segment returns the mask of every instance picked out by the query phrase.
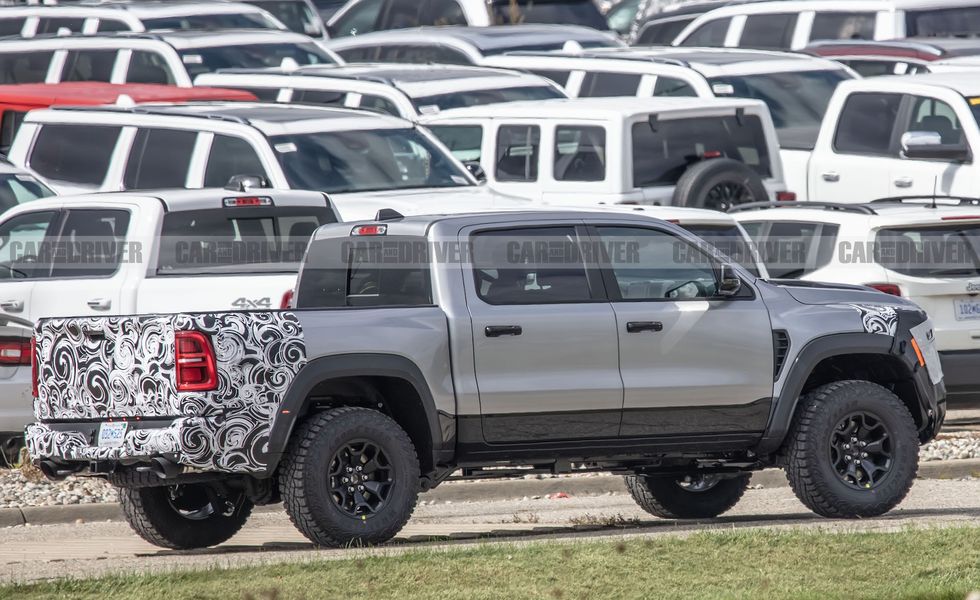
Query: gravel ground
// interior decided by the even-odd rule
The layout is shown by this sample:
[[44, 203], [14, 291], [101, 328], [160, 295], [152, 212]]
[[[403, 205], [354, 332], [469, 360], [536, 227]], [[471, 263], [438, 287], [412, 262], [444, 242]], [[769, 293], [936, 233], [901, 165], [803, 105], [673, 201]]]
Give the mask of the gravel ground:
[[[61, 482], [51, 482], [44, 479], [36, 471], [16, 470], [0, 470], [0, 508], [117, 502], [116, 490], [100, 479], [71, 477]], [[980, 432], [958, 432], [941, 434], [939, 438], [923, 447], [920, 453], [920, 461], [932, 461], [980, 458]], [[586, 477], [599, 475], [592, 473], [562, 475], [562, 477]], [[530, 475], [524, 478], [544, 478], [550, 476]]]

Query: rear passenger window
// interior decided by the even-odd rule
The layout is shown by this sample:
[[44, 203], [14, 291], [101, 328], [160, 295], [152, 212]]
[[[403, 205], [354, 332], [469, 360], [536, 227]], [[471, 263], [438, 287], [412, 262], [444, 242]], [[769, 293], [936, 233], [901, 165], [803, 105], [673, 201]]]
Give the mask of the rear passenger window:
[[606, 133], [603, 127], [584, 127], [560, 126], [556, 128], [554, 178], [558, 181], [576, 181], [581, 182], [604, 181], [606, 171]]
[[291, 103], [320, 105], [343, 106], [347, 96], [346, 92], [322, 90], [309, 90], [295, 89], [292, 94]]
[[486, 303], [494, 305], [522, 305], [591, 302], [592, 295], [576, 231], [571, 227], [549, 227], [490, 231], [478, 233], [471, 237], [472, 256], [476, 289], [479, 297]]
[[110, 82], [113, 69], [118, 51], [112, 49], [105, 50], [88, 50], [68, 51], [63, 71], [61, 81], [91, 81]]
[[43, 83], [46, 78], [54, 52], [49, 51], [33, 52], [0, 53], [0, 83], [5, 84], [28, 83]]
[[635, 45], [670, 45], [673, 41], [693, 20], [693, 18], [668, 21], [651, 23], [642, 28]]
[[746, 19], [739, 44], [740, 47], [767, 49], [790, 49], [797, 20], [797, 14], [759, 14], [757, 15], [749, 15]]
[[97, 32], [117, 32], [132, 31], [125, 21], [105, 18], [100, 18], [97, 27]]
[[163, 56], [155, 52], [133, 50], [126, 78], [127, 83], [161, 84], [174, 85], [175, 81], [170, 68]]
[[115, 146], [121, 131], [120, 127], [63, 124], [41, 125], [30, 154], [30, 166], [42, 176], [57, 181], [88, 185], [99, 185], [104, 181]]
[[78, 33], [82, 32], [85, 20], [84, 18], [64, 18], [54, 17], [50, 18], [39, 18], [35, 34], [56, 33], [63, 28], [67, 29], [73, 33]]
[[875, 13], [816, 12], [810, 34], [810, 41], [823, 40], [854, 39], [874, 40], [875, 20]]
[[842, 110], [835, 135], [834, 144], [835, 151], [842, 153], [881, 155], [894, 155], [892, 140], [902, 96], [898, 94], [866, 93], [857, 93], [848, 97]]
[[436, 125], [429, 127], [430, 131], [445, 145], [449, 148], [454, 157], [463, 162], [477, 162], [481, 161], [483, 132], [483, 127], [479, 125], [462, 125], [456, 126]]
[[540, 137], [540, 130], [538, 126], [501, 126], [498, 131], [497, 138], [496, 161], [496, 180], [508, 182], [536, 181], [538, 176], [538, 168]]
[[0, 19], [0, 36], [20, 36], [26, 20], [25, 18], [8, 18], [6, 19]]
[[197, 132], [165, 129], [140, 129], [136, 135], [129, 156], [124, 177], [124, 185], [126, 189], [179, 188], [185, 187], [192, 153], [197, 137]]
[[571, 71], [558, 70], [531, 69], [530, 72], [537, 75], [551, 80], [557, 84], [563, 87], [567, 84]]
[[725, 41], [731, 20], [730, 18], [724, 18], [707, 22], [692, 32], [680, 45], [683, 46], [702, 46], [719, 47], [724, 46]]
[[212, 144], [205, 175], [204, 187], [224, 187], [232, 176], [239, 175], [257, 175], [266, 177], [267, 175], [256, 152], [246, 140], [236, 137], [221, 135], [215, 135]]
[[129, 211], [119, 210], [70, 210], [63, 226], [59, 242], [59, 260], [55, 261], [51, 273], [52, 278], [81, 277], [107, 277], [116, 272], [121, 261], [130, 215]]
[[658, 76], [655, 85], [653, 95], [656, 96], [679, 97], [696, 97], [697, 95], [693, 87], [683, 80], [668, 77]]
[[641, 74], [597, 72], [587, 72], [584, 76], [578, 97], [603, 97], [636, 96], [642, 78]]
[[396, 105], [388, 99], [377, 95], [363, 94], [358, 108], [391, 115], [398, 117], [402, 116]]
[[6, 155], [26, 115], [26, 111], [20, 111], [8, 109], [2, 112], [2, 117], [0, 117], [0, 154]]
[[369, 47], [346, 49], [341, 49], [336, 51], [344, 61], [353, 63], [362, 62], [371, 62], [377, 60], [378, 55], [383, 48], [374, 46]]

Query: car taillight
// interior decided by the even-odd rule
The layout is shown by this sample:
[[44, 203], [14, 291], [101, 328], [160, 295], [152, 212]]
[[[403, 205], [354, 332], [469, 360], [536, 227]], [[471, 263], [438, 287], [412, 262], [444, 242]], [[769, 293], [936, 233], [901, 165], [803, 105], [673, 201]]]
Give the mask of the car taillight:
[[293, 308], [294, 290], [290, 289], [285, 292], [282, 297], [281, 302], [280, 308], [283, 310]]
[[39, 380], [39, 373], [37, 351], [36, 338], [32, 337], [30, 341], [30, 361], [32, 369], [32, 397], [37, 398], [38, 396]]
[[798, 198], [795, 192], [787, 191], [781, 191], [777, 192], [775, 196], [777, 201], [794, 201]]
[[191, 392], [208, 391], [217, 389], [218, 382], [214, 352], [208, 337], [198, 331], [180, 331], [175, 333], [175, 348], [176, 382], [178, 392]]
[[884, 293], [895, 296], [903, 296], [900, 288], [898, 285], [885, 283], [868, 283], [867, 286]]
[[27, 365], [32, 364], [32, 350], [33, 338], [30, 340], [23, 340], [19, 339], [9, 340], [0, 340], [0, 365]]

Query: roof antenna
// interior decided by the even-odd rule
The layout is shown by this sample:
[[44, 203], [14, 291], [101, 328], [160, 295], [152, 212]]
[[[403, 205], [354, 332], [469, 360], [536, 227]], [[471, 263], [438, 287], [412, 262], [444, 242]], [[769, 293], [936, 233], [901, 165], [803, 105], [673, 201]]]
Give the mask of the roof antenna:
[[933, 209], [937, 209], [937, 198], [938, 178], [938, 174], [934, 176], [934, 184], [932, 198], [932, 202], [929, 208]]

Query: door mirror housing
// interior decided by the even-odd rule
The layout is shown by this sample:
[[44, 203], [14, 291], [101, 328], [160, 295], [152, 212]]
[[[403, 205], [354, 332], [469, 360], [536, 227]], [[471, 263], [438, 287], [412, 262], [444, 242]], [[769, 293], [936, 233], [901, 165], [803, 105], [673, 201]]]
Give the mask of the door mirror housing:
[[469, 173], [481, 184], [487, 181], [486, 173], [481, 164], [477, 161], [465, 161], [463, 164]]
[[728, 298], [736, 296], [742, 288], [742, 282], [732, 266], [728, 264], [722, 264], [719, 271], [719, 279], [717, 287], [717, 295], [724, 298]]
[[970, 148], [964, 143], [957, 143], [953, 144], [943, 143], [941, 134], [934, 131], [910, 131], [903, 134], [901, 139], [902, 153], [905, 158], [924, 160], [942, 160], [954, 162], [968, 162], [971, 157]]

